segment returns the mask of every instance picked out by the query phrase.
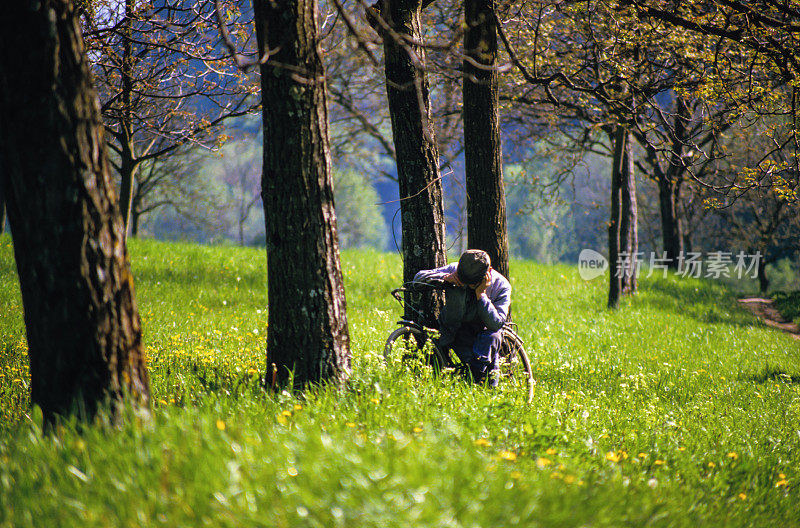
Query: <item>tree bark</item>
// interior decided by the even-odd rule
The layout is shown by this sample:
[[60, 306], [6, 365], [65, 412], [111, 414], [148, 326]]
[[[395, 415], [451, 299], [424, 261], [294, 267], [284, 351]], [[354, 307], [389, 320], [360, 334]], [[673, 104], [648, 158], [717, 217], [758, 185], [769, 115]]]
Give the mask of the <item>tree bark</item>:
[[626, 129], [625, 134], [622, 170], [620, 177], [621, 209], [620, 244], [628, 256], [627, 267], [621, 279], [622, 294], [632, 294], [637, 291], [638, 283], [637, 279], [638, 267], [638, 208], [632, 146], [630, 135]]
[[121, 221], [109, 175], [97, 97], [92, 87], [77, 14], [70, 0], [10, 2], [0, 20], [0, 140], [3, 180], [22, 296], [29, 349], [32, 403], [40, 407], [48, 423], [58, 416], [72, 413], [91, 418], [105, 402], [110, 401], [114, 410], [123, 399], [146, 404], [149, 398], [149, 386], [138, 314]]
[[[435, 268], [446, 264], [445, 234], [442, 189], [439, 173], [439, 156], [429, 98], [429, 88], [425, 68], [425, 49], [418, 44], [422, 39], [420, 15], [421, 7], [420, 0], [383, 0], [374, 6], [400, 39], [383, 31], [387, 92], [397, 164], [402, 224], [402, 244], [405, 282], [412, 281], [418, 270]], [[428, 316], [427, 324], [434, 326], [443, 301], [440, 292], [431, 292], [424, 295], [419, 306]], [[408, 305], [405, 317], [418, 319]]]
[[466, 27], [464, 42], [465, 59], [463, 63], [463, 111], [465, 166], [467, 200], [468, 248], [485, 250], [491, 258], [492, 266], [504, 276], [509, 277], [508, 241], [499, 120], [498, 75], [496, 68], [497, 48], [497, 33], [494, 14], [495, 0], [464, 0]]
[[339, 384], [345, 382], [350, 370], [350, 354], [343, 279], [340, 264], [332, 186], [327, 107], [327, 94], [318, 36], [316, 0], [256, 0], [254, 4], [259, 50], [272, 52], [268, 61], [261, 66], [264, 156], [262, 191], [267, 239], [269, 308], [268, 317], [267, 363], [276, 367], [276, 388], [285, 385], [293, 373], [294, 388], [299, 389], [310, 383], [329, 381]]

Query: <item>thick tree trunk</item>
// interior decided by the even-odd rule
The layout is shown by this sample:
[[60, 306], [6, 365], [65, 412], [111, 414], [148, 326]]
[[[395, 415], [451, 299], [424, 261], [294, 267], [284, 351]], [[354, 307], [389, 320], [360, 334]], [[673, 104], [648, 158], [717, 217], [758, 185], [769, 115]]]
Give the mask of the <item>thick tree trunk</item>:
[[150, 394], [138, 315], [120, 217], [109, 176], [97, 98], [91, 85], [77, 14], [69, 0], [15, 1], [7, 5], [0, 22], [0, 141], [3, 185], [7, 192], [8, 211], [23, 302], [30, 360], [32, 403], [40, 406], [47, 421], [68, 412], [91, 417], [105, 401], [120, 402], [127, 397], [146, 404]]
[[[405, 42], [399, 42], [390, 34], [383, 34], [388, 98], [397, 163], [402, 222], [402, 242], [404, 269], [404, 281], [411, 281], [418, 270], [438, 267], [446, 264], [446, 256], [442, 188], [439, 176], [439, 156], [430, 106], [428, 82], [425, 72], [425, 49], [416, 43], [422, 42], [420, 15], [420, 0], [386, 0], [376, 5], [382, 17]], [[424, 295], [420, 307], [429, 315], [428, 324], [435, 325], [442, 301], [442, 295], [432, 293]], [[405, 317], [416, 318], [413, 312], [407, 307]]]
[[255, 0], [254, 5], [259, 49], [273, 51], [269, 61], [261, 65], [264, 139], [264, 158], [262, 189], [267, 237], [269, 314], [268, 319], [267, 363], [276, 367], [277, 386], [283, 386], [293, 372], [294, 387], [298, 389], [310, 383], [329, 381], [339, 384], [345, 382], [350, 370], [350, 355], [343, 278], [340, 265], [332, 186], [325, 79], [318, 39], [316, 0], [279, 1]]
[[626, 130], [618, 125], [610, 135], [614, 148], [611, 178], [611, 211], [608, 229], [609, 261], [609, 272], [610, 280], [609, 284], [608, 307], [614, 309], [618, 307], [623, 288], [622, 275], [625, 269], [620, 269], [619, 257], [623, 240], [621, 236], [622, 212], [622, 178], [626, 137]]
[[509, 277], [509, 263], [505, 197], [503, 179], [500, 128], [499, 123], [498, 74], [496, 69], [497, 47], [497, 32], [493, 12], [495, 8], [495, 0], [464, 0], [466, 27], [464, 42], [465, 58], [463, 64], [463, 112], [468, 231], [468, 248], [484, 250], [489, 254], [493, 267], [505, 276]]
[[637, 292], [638, 258], [638, 208], [632, 146], [630, 135], [626, 131], [622, 170], [620, 177], [621, 209], [620, 246], [625, 252], [628, 258], [627, 267], [621, 279], [621, 286], [623, 294], [631, 294]]

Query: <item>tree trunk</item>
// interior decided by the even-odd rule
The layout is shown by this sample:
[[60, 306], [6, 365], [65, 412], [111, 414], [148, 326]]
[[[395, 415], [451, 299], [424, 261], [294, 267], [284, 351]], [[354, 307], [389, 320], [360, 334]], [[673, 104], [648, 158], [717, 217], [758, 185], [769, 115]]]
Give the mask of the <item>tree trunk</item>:
[[500, 128], [499, 123], [498, 74], [495, 66], [497, 54], [497, 33], [494, 16], [495, 0], [464, 0], [466, 27], [464, 41], [465, 59], [463, 63], [463, 112], [468, 231], [468, 248], [485, 250], [491, 258], [492, 266], [504, 276], [509, 277], [509, 263], [505, 197], [503, 179]]
[[632, 294], [637, 291], [638, 257], [638, 208], [632, 146], [630, 135], [626, 129], [625, 133], [623, 163], [620, 178], [621, 210], [620, 241], [620, 247], [624, 249], [628, 257], [627, 268], [621, 278], [621, 286], [623, 294]]
[[242, 218], [242, 214], [240, 210], [240, 212], [238, 222], [238, 237], [240, 246], [244, 246], [244, 219]]
[[[4, 194], [2, 182], [2, 174], [0, 174], [0, 234], [4, 233], [5, 227], [6, 211], [6, 207]], [[2, 165], [2, 161], [0, 158], [0, 168]]]
[[97, 98], [91, 84], [77, 13], [69, 0], [44, 0], [9, 3], [0, 21], [0, 137], [3, 185], [7, 192], [8, 211], [22, 296], [29, 349], [32, 403], [40, 406], [48, 423], [58, 415], [73, 413], [90, 418], [106, 400], [116, 404], [126, 399], [145, 404], [149, 398], [149, 384], [141, 338], [141, 331], [121, 221], [110, 180]]
[[[428, 81], [425, 72], [425, 49], [416, 43], [422, 42], [420, 15], [421, 5], [419, 0], [385, 0], [377, 5], [383, 18], [398, 36], [407, 38], [406, 42], [399, 42], [390, 34], [383, 34], [388, 99], [397, 164], [402, 224], [402, 244], [405, 282], [411, 281], [418, 270], [435, 268], [446, 264], [446, 254], [442, 188], [439, 176], [439, 156], [430, 106]], [[432, 292], [423, 296], [420, 307], [429, 316], [426, 324], [435, 325], [442, 302], [442, 295]], [[407, 306], [405, 317], [416, 319], [415, 314]]]
[[139, 225], [141, 213], [137, 211], [135, 207], [131, 207], [131, 236], [136, 237], [138, 236]]
[[126, 142], [123, 146], [120, 158], [120, 175], [121, 179], [119, 203], [121, 216], [123, 222], [124, 236], [127, 236], [128, 227], [130, 223], [131, 211], [132, 211], [135, 180], [135, 175], [138, 164], [135, 160], [131, 144]]
[[611, 178], [611, 211], [608, 229], [609, 261], [609, 271], [610, 279], [609, 286], [608, 307], [614, 309], [618, 308], [623, 286], [622, 277], [624, 270], [620, 268], [619, 257], [623, 240], [621, 236], [622, 212], [622, 180], [625, 146], [627, 136], [625, 129], [618, 125], [610, 135], [614, 148]]
[[668, 260], [668, 267], [677, 271], [680, 262], [679, 258], [684, 250], [683, 227], [678, 214], [678, 202], [685, 171], [683, 159], [683, 151], [687, 140], [687, 124], [691, 117], [690, 109], [682, 97], [677, 97], [673, 128], [674, 134], [669, 165], [665, 172], [658, 164], [658, 155], [654, 151], [651, 156], [659, 187], [659, 199], [661, 216], [663, 249]]
[[133, 78], [133, 55], [130, 23], [133, 16], [133, 0], [125, 0], [126, 16], [123, 22], [122, 34], [123, 38], [123, 54], [121, 72], [122, 91], [121, 89], [122, 110], [120, 116], [120, 133], [121, 137], [120, 168], [121, 183], [120, 188], [120, 206], [124, 229], [124, 236], [127, 236], [131, 210], [135, 173], [138, 165], [135, 159], [135, 153], [133, 141], [132, 106]]
[[330, 381], [341, 385], [350, 372], [350, 355], [343, 278], [340, 265], [332, 186], [325, 76], [318, 43], [317, 8], [316, 0], [278, 1], [256, 0], [254, 4], [259, 51], [271, 50], [270, 60], [261, 66], [264, 159], [262, 181], [262, 191], [267, 239], [269, 308], [268, 317], [267, 363], [276, 367], [276, 387], [285, 385], [292, 373], [294, 388], [298, 389], [310, 383]]
[[671, 180], [668, 175], [658, 170], [656, 175], [659, 188], [659, 199], [662, 233], [663, 250], [668, 260], [668, 267], [674, 270], [678, 269], [680, 255], [684, 250], [684, 237], [682, 224], [678, 216], [677, 205], [680, 189], [680, 182]]
[[769, 287], [769, 280], [766, 274], [766, 266], [767, 264], [763, 256], [758, 260], [757, 273], [759, 284], [761, 294], [766, 295]]

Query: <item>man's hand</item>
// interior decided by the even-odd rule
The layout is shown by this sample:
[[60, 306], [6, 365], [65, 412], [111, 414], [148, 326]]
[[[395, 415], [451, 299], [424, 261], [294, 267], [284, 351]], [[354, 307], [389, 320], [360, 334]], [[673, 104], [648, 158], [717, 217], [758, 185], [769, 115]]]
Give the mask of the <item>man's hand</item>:
[[464, 285], [459, 279], [457, 275], [457, 272], [452, 272], [444, 277], [443, 280], [446, 282], [448, 282], [460, 287], [463, 287]]
[[490, 267], [483, 279], [479, 284], [475, 287], [476, 297], [479, 298], [484, 294], [491, 283], [491, 267]]

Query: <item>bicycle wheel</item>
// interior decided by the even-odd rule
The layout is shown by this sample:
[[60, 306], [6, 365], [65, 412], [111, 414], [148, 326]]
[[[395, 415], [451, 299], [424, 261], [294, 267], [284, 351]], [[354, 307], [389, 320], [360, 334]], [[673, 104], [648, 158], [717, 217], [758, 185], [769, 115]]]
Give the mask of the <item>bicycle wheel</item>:
[[499, 383], [514, 390], [519, 390], [525, 394], [526, 402], [531, 403], [533, 396], [533, 385], [534, 385], [530, 360], [524, 348], [522, 339], [512, 330], [507, 328], [504, 331], [503, 341], [501, 347], [499, 366]]
[[384, 360], [390, 365], [396, 361], [409, 366], [416, 364], [420, 365], [431, 365], [438, 371], [444, 363], [441, 353], [432, 341], [428, 345], [428, 340], [424, 331], [410, 326], [404, 326], [393, 331], [388, 338], [384, 350]]

